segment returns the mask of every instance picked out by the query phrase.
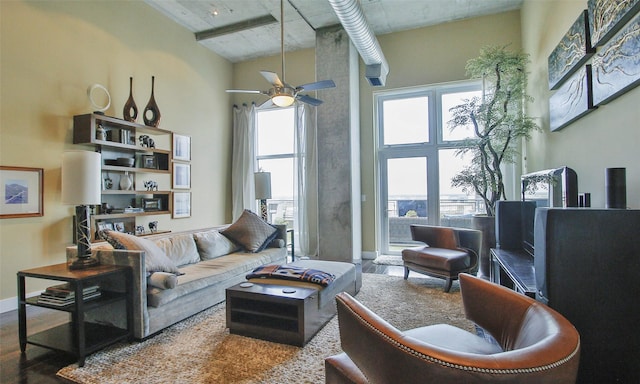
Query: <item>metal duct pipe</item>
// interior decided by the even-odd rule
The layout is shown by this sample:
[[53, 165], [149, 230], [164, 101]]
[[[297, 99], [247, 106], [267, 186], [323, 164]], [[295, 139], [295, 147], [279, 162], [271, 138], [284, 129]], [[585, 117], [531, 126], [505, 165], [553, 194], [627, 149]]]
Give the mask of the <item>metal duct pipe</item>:
[[389, 69], [389, 67], [375, 35], [367, 22], [359, 2], [359, 0], [328, 0], [335, 12], [345, 30], [367, 66], [365, 75], [370, 84], [374, 86], [384, 86]]

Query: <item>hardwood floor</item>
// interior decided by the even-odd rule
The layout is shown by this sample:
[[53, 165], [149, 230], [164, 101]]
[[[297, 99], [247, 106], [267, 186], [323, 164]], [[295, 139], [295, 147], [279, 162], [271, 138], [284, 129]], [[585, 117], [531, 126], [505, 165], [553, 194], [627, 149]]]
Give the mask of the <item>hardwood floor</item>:
[[[56, 372], [63, 367], [74, 362], [74, 358], [67, 354], [28, 344], [24, 356], [20, 351], [18, 337], [18, 321], [17, 310], [0, 314], [0, 384], [49, 384], [70, 383], [70, 381], [57, 377]], [[27, 306], [28, 327], [29, 333], [36, 332], [68, 321], [68, 314], [58, 311], [53, 311], [37, 307]], [[403, 268], [396, 266], [377, 265], [370, 260], [363, 260], [363, 273], [369, 273], [386, 274], [396, 276], [403, 276]]]

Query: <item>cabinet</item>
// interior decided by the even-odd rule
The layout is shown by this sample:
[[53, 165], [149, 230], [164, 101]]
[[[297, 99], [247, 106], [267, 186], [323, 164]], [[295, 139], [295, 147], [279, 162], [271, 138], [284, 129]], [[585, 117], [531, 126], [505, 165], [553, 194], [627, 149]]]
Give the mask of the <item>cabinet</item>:
[[136, 234], [136, 216], [170, 214], [172, 210], [172, 202], [170, 189], [172, 170], [171, 131], [139, 124], [99, 114], [93, 113], [74, 116], [73, 143], [93, 146], [102, 156], [102, 204], [91, 217], [92, 241], [99, 229], [110, 228]]
[[[24, 270], [17, 273], [18, 281], [18, 298], [19, 340], [21, 352], [25, 353], [27, 343], [65, 352], [70, 353], [78, 357], [79, 366], [83, 367], [87, 355], [118, 341], [126, 340], [132, 337], [133, 310], [132, 289], [132, 272], [129, 266], [100, 265], [89, 269], [79, 270], [69, 270], [66, 263]], [[26, 286], [25, 281], [26, 277], [68, 282], [74, 290], [76, 299], [73, 303], [63, 306], [50, 305], [40, 301], [40, 296], [26, 298]], [[71, 318], [70, 322], [29, 335], [27, 331], [26, 305], [38, 306], [70, 313]], [[111, 303], [122, 300], [126, 301], [126, 309], [127, 327], [124, 329], [104, 324], [93, 323], [85, 321], [85, 314], [90, 311], [98, 310]], [[84, 301], [82, 293], [84, 288], [91, 284], [99, 284], [101, 293], [100, 298]], [[120, 287], [119, 291], [107, 289], [104, 287]]]

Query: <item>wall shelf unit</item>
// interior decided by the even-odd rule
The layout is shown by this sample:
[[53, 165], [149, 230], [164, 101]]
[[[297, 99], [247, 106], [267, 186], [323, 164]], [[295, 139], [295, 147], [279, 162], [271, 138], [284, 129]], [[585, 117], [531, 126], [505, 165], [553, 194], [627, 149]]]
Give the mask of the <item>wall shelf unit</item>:
[[[172, 131], [153, 127], [99, 114], [93, 113], [74, 116], [73, 143], [92, 147], [102, 155], [101, 179], [102, 183], [102, 204], [91, 217], [91, 231], [94, 242], [98, 229], [109, 228], [134, 234], [140, 232], [135, 218], [141, 216], [168, 215], [172, 213], [172, 194], [171, 190], [172, 172]], [[155, 183], [153, 190], [147, 190], [146, 181]]]

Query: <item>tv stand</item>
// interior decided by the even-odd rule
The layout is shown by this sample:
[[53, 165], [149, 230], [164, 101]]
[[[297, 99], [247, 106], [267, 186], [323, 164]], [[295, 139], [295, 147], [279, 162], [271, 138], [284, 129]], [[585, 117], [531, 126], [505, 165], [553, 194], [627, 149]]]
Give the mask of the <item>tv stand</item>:
[[490, 281], [509, 288], [530, 297], [535, 298], [536, 292], [536, 285], [534, 263], [534, 259], [527, 253], [523, 250], [508, 250], [497, 248], [492, 248], [490, 262]]

